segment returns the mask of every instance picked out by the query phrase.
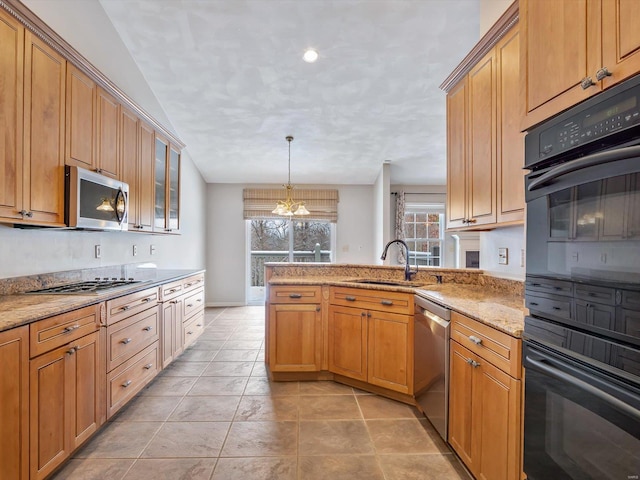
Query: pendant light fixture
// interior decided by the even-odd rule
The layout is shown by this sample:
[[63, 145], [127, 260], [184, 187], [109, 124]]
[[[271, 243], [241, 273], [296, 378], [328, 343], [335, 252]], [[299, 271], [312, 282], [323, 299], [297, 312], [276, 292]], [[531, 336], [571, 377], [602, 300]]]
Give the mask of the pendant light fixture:
[[292, 191], [294, 187], [291, 185], [290, 178], [290, 161], [291, 143], [293, 140], [293, 136], [287, 136], [286, 139], [289, 144], [288, 177], [288, 183], [282, 186], [285, 188], [285, 200], [278, 201], [276, 207], [272, 212], [272, 213], [284, 216], [303, 215], [309, 215], [310, 213], [307, 209], [304, 201], [294, 201], [292, 198]]

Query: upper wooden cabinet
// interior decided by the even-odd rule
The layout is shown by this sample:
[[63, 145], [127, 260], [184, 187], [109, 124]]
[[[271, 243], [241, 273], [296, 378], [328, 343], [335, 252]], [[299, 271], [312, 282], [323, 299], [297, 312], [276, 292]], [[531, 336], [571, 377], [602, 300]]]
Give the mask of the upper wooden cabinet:
[[155, 170], [154, 177], [155, 199], [154, 232], [179, 233], [180, 172], [180, 152], [175, 146], [170, 144], [165, 138], [156, 135], [155, 142]]
[[73, 165], [88, 169], [95, 170], [96, 166], [94, 143], [96, 125], [95, 112], [96, 95], [97, 87], [96, 83], [76, 67], [70, 64], [68, 69], [67, 76], [66, 154], [65, 163], [69, 165]]
[[110, 176], [116, 178], [121, 178], [119, 155], [120, 137], [119, 139], [121, 121], [120, 114], [120, 106], [116, 99], [101, 88], [98, 88], [96, 105], [97, 107], [96, 166], [96, 170], [104, 175]]
[[460, 81], [448, 91], [447, 100], [447, 229], [486, 229], [506, 225], [522, 223], [524, 219], [524, 135], [520, 132], [519, 41], [519, 30], [516, 24], [481, 58]]
[[569, 0], [561, 2], [540, 2], [529, 0], [520, 0], [520, 17], [523, 40], [521, 47], [523, 102], [523, 118], [522, 129], [526, 129], [635, 74], [640, 72], [640, 34], [637, 28], [637, 20], [640, 16], [640, 4], [635, 0]]

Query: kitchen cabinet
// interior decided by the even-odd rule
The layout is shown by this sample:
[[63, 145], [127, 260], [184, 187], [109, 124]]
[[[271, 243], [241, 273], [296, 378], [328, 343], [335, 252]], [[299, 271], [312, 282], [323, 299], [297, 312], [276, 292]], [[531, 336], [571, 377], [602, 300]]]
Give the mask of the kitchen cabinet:
[[640, 6], [636, 0], [575, 0], [563, 2], [537, 2], [529, 0], [521, 0], [519, 9], [523, 35], [521, 50], [524, 97], [522, 129], [527, 129], [540, 122], [623, 80], [640, 72], [640, 36], [635, 24], [640, 12]]
[[162, 325], [162, 342], [161, 346], [162, 368], [166, 368], [183, 350], [183, 342], [182, 307], [183, 299], [177, 298], [162, 303], [161, 311]]
[[117, 100], [103, 89], [98, 87], [96, 95], [97, 118], [96, 153], [96, 164], [95, 169], [100, 173], [117, 179], [121, 178], [120, 147], [120, 127], [121, 123], [120, 112], [120, 106]]
[[340, 287], [331, 287], [328, 326], [328, 339], [329, 371], [387, 389], [409, 395], [413, 395], [413, 295], [396, 292]]
[[96, 106], [97, 84], [73, 64], [69, 64], [67, 72], [66, 125], [66, 156], [65, 163], [91, 170], [95, 170], [97, 165], [94, 144], [96, 136]]
[[179, 233], [180, 169], [180, 152], [176, 147], [160, 136], [156, 136], [155, 143], [155, 205], [154, 232], [175, 233]]
[[28, 325], [0, 333], [0, 364], [3, 370], [0, 380], [0, 428], [2, 435], [0, 439], [0, 470], [3, 474], [3, 478], [19, 480], [28, 480], [29, 476], [29, 332]]
[[449, 90], [447, 97], [447, 229], [485, 229], [524, 222], [524, 181], [522, 168], [524, 164], [524, 136], [520, 131], [518, 119], [520, 90], [519, 85], [519, 31], [517, 23], [480, 59], [460, 81]]
[[452, 320], [450, 359], [449, 428], [448, 441], [475, 478], [497, 480], [520, 479], [522, 470], [521, 433], [522, 407], [521, 356], [521, 341], [453, 311]]
[[[31, 348], [30, 373], [30, 480], [45, 478], [63, 462], [71, 453], [94, 433], [105, 420], [104, 409], [104, 349], [99, 331], [99, 305], [94, 305], [34, 323], [30, 325], [30, 345], [40, 345], [46, 352], [34, 357], [35, 349]], [[85, 335], [81, 325], [93, 325], [93, 333]]]
[[270, 288], [269, 297], [268, 317], [269, 369], [273, 372], [316, 372], [321, 370], [323, 357], [323, 340], [321, 304], [321, 286], [275, 286]]

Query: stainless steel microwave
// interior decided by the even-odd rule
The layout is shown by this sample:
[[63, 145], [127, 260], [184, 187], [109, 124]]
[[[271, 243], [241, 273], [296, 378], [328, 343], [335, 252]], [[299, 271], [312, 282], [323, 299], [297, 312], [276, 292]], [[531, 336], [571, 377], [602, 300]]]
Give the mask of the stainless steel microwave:
[[129, 185], [123, 182], [89, 170], [74, 166], [65, 166], [65, 222], [70, 228], [101, 230], [118, 230], [123, 231], [128, 230], [128, 203]]

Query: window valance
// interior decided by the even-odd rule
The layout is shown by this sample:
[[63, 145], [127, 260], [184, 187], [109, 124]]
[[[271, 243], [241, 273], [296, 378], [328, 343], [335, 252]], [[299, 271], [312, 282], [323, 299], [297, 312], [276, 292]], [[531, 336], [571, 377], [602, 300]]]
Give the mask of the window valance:
[[[337, 220], [337, 205], [339, 201], [338, 189], [301, 189], [293, 188], [291, 197], [295, 200], [304, 201], [307, 209], [310, 211], [310, 215], [302, 217], [294, 217], [312, 220], [323, 220], [335, 223]], [[284, 200], [285, 192], [284, 188], [274, 189], [267, 189], [247, 188], [243, 190], [244, 210], [244, 219], [275, 218], [284, 218], [272, 212], [279, 200]]]

